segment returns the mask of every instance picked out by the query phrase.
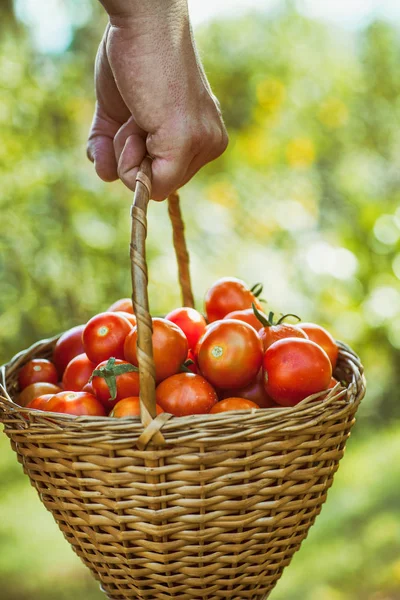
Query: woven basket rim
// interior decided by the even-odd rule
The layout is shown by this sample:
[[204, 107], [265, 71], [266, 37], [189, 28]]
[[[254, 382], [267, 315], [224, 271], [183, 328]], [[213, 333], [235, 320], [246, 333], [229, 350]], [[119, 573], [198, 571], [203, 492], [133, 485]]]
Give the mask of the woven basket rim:
[[[285, 433], [298, 432], [312, 425], [341, 418], [345, 413], [354, 411], [365, 394], [365, 380], [362, 366], [358, 357], [346, 344], [339, 342], [339, 362], [351, 372], [351, 381], [347, 388], [337, 385], [327, 393], [321, 392], [305, 399], [293, 407], [265, 408], [210, 414], [193, 415], [185, 417], [171, 417], [163, 426], [163, 433], [168, 443], [204, 436], [208, 440], [224, 437], [230, 440], [243, 436], [248, 428], [259, 430], [261, 435], [284, 430]], [[6, 379], [8, 372], [19, 368], [31, 354], [52, 346], [62, 333], [52, 337], [38, 341], [25, 350], [20, 351], [7, 363], [0, 368], [0, 421], [2, 412], [19, 416], [18, 421], [20, 428], [29, 429], [32, 437], [43, 435], [46, 430], [49, 434], [67, 430], [78, 435], [88, 436], [95, 440], [97, 436], [111, 438], [116, 443], [134, 442], [144, 430], [139, 417], [132, 417], [121, 419], [114, 419], [107, 417], [77, 416], [39, 411], [21, 407], [13, 401], [7, 390]], [[313, 401], [326, 394], [322, 401]]]

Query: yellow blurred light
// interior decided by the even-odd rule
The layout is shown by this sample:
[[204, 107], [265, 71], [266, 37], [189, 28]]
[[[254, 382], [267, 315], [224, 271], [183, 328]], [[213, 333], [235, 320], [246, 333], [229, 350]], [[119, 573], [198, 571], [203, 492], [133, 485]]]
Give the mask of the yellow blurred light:
[[300, 138], [296, 138], [290, 141], [287, 146], [286, 153], [287, 160], [290, 166], [295, 167], [307, 168], [311, 166], [315, 160], [315, 155], [316, 155], [314, 143], [309, 137], [302, 137]]
[[274, 162], [275, 158], [275, 153], [268, 143], [265, 132], [261, 129], [252, 128], [241, 135], [238, 138], [235, 150], [238, 152], [241, 157], [245, 157], [246, 161], [247, 162], [255, 166], [260, 165], [265, 166]]
[[206, 194], [208, 199], [212, 202], [224, 206], [228, 207], [233, 208], [237, 205], [238, 201], [238, 195], [236, 190], [234, 186], [227, 181], [218, 181], [208, 186], [206, 190]]
[[400, 585], [400, 560], [397, 560], [392, 564], [391, 569], [394, 582], [399, 583]]
[[274, 113], [279, 109], [286, 97], [286, 90], [284, 84], [279, 79], [273, 78], [268, 78], [258, 83], [256, 90], [256, 96], [259, 104], [263, 109], [265, 111], [269, 113]]
[[348, 122], [349, 112], [347, 107], [343, 101], [337, 98], [332, 97], [326, 99], [321, 105], [318, 113], [319, 119], [324, 125], [330, 129], [340, 128]]

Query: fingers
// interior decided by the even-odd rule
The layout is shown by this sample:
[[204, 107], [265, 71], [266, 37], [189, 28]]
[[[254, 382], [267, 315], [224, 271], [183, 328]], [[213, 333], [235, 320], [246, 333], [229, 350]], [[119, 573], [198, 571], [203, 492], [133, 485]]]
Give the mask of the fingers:
[[114, 139], [114, 143], [113, 147], [115, 154], [118, 175], [122, 182], [132, 191], [135, 189], [137, 172], [141, 162], [147, 154], [146, 143], [146, 132], [141, 129], [131, 117], [118, 131]]
[[120, 127], [120, 124], [106, 117], [102, 111], [97, 103], [87, 145], [87, 157], [94, 163], [95, 169], [98, 175], [103, 181], [110, 182], [118, 179], [117, 164], [114, 151], [113, 140], [115, 135]]

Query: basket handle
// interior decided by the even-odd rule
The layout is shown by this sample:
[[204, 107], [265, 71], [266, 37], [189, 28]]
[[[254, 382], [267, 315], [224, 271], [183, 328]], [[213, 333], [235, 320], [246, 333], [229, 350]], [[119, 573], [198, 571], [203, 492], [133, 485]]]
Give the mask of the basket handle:
[[[152, 319], [149, 311], [148, 290], [148, 278], [145, 245], [147, 233], [147, 209], [151, 194], [152, 181], [151, 158], [147, 156], [140, 165], [136, 178], [136, 184], [131, 213], [132, 220], [130, 249], [132, 288], [132, 299], [137, 320], [138, 339], [137, 344], [137, 350], [139, 369], [140, 397], [140, 405], [141, 419], [144, 429], [137, 442], [137, 446], [143, 450], [152, 440], [155, 444], [161, 445], [166, 443], [160, 429], [172, 415], [164, 413], [156, 417], [155, 384], [155, 368], [153, 356], [152, 337]], [[189, 270], [189, 258], [184, 235], [184, 226], [179, 204], [179, 197], [176, 193], [169, 196], [168, 201], [169, 213], [173, 229], [173, 239], [178, 265], [179, 278], [182, 294], [182, 299], [185, 306], [193, 307], [194, 303]]]

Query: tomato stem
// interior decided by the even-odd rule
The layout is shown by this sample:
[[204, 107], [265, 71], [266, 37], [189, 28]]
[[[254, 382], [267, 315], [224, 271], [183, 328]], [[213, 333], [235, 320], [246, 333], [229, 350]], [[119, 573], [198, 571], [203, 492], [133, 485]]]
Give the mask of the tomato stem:
[[139, 371], [137, 367], [131, 364], [127, 363], [115, 365], [116, 359], [112, 356], [108, 361], [106, 365], [94, 370], [89, 380], [90, 383], [94, 377], [100, 377], [104, 379], [108, 387], [110, 394], [110, 400], [115, 400], [117, 396], [117, 386], [116, 377], [124, 373]]

